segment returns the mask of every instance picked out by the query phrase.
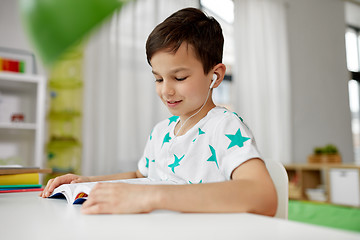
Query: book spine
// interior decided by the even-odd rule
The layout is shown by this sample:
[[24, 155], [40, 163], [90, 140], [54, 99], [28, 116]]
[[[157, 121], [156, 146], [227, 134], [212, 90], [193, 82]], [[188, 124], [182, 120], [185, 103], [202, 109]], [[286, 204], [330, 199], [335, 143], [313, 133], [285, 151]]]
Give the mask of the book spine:
[[23, 192], [31, 192], [38, 191], [42, 191], [45, 189], [41, 188], [32, 188], [28, 189], [18, 189], [4, 190], [0, 190], [0, 193], [8, 193]]
[[34, 188], [40, 188], [43, 186], [40, 184], [22, 184], [20, 185], [0, 185], [0, 190], [19, 189]]
[[39, 184], [39, 173], [25, 173], [23, 174], [14, 174], [4, 175], [0, 175], [0, 185], [12, 185], [31, 184]]

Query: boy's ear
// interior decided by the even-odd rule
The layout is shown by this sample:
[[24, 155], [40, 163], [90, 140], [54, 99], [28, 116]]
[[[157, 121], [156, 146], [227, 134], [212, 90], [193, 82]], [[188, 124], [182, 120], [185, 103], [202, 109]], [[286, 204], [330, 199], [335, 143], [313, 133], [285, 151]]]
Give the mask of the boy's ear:
[[214, 74], [218, 75], [217, 76], [216, 83], [214, 83], [213, 88], [217, 88], [221, 83], [224, 78], [226, 70], [226, 66], [222, 63], [220, 63], [215, 66], [214, 66], [213, 70]]

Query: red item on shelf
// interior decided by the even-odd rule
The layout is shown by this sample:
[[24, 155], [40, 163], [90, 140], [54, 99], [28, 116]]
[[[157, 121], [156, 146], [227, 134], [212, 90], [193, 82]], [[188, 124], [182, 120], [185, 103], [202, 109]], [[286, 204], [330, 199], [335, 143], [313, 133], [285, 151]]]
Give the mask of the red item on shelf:
[[19, 113], [17, 114], [13, 114], [11, 117], [11, 121], [14, 122], [24, 122], [24, 114]]

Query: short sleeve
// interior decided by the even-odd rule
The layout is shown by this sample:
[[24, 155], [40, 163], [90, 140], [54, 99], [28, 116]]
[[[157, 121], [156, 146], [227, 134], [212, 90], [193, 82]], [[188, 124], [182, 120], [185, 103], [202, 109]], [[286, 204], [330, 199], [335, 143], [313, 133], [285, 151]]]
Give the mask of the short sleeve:
[[142, 156], [138, 162], [138, 169], [140, 172], [144, 177], [148, 177], [149, 173], [149, 156], [152, 156], [153, 154], [152, 141], [152, 132], [149, 136]]
[[255, 158], [262, 158], [257, 148], [255, 140], [253, 135], [251, 131], [243, 121], [243, 119], [237, 116], [235, 113], [227, 112], [222, 120], [217, 124], [216, 129], [214, 143], [215, 141], [215, 149], [219, 158], [219, 167], [226, 179], [230, 181], [232, 172], [240, 165], [250, 159]]

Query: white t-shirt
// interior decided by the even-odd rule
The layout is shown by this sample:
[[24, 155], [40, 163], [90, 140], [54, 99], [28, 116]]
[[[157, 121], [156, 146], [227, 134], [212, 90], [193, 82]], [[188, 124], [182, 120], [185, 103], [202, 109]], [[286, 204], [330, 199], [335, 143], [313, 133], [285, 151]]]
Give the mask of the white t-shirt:
[[256, 146], [255, 140], [250, 130], [238, 115], [222, 107], [215, 107], [202, 119], [184, 135], [175, 137], [174, 130], [175, 126], [179, 120], [179, 117], [175, 116], [160, 122], [156, 125], [151, 133], [146, 145], [143, 156], [138, 163], [138, 168], [142, 175], [156, 181], [169, 181], [181, 184], [190, 183], [197, 183], [216, 182], [230, 180], [233, 170], [246, 161], [253, 158], [261, 158]]

